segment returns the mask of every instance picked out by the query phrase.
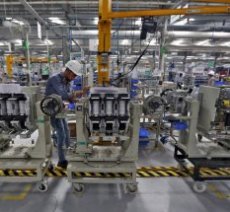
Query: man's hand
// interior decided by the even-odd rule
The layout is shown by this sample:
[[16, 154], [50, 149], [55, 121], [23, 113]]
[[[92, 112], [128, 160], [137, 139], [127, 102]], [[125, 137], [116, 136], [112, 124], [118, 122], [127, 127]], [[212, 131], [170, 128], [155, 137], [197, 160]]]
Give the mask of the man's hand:
[[88, 87], [84, 87], [83, 90], [74, 91], [73, 93], [73, 97], [76, 98], [74, 99], [82, 97], [83, 95], [87, 94], [88, 90], [89, 92], [90, 87], [86, 86]]
[[90, 89], [90, 86], [87, 86], [83, 88], [83, 95], [87, 93]]
[[74, 91], [73, 94], [74, 98], [81, 97], [83, 95], [83, 91], [81, 90], [77, 91]]

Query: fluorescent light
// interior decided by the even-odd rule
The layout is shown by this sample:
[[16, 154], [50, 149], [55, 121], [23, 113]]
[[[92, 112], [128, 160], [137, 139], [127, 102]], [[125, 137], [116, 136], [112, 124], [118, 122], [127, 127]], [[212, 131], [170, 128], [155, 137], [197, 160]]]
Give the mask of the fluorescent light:
[[45, 39], [44, 42], [46, 45], [53, 45], [54, 44], [51, 40], [47, 39]]
[[126, 39], [123, 40], [119, 43], [122, 45], [130, 45], [130, 40]]
[[223, 42], [221, 45], [221, 46], [225, 46], [230, 47], [230, 41], [226, 42]]
[[150, 43], [150, 44], [149, 43], [149, 41], [145, 41], [145, 44], [148, 45], [148, 44], [151, 46], [152, 46], [156, 45], [156, 40], [154, 39], [152, 39]]
[[176, 40], [172, 42], [171, 41], [171, 45], [179, 46], [183, 46], [183, 44], [184, 40], [182, 39], [178, 39]]
[[4, 42], [0, 42], [0, 46], [5, 46], [7, 44]]
[[14, 19], [12, 19], [12, 22], [20, 25], [20, 26], [24, 25], [24, 22]]
[[173, 24], [174, 25], [178, 26], [182, 26], [188, 23], [187, 19], [186, 18]]
[[211, 46], [211, 44], [209, 40], [210, 39], [205, 39], [207, 40], [203, 40], [195, 43], [197, 44], [195, 45], [204, 46]]
[[99, 20], [98, 16], [97, 18], [96, 16], [94, 19], [94, 24], [97, 25]]
[[16, 46], [21, 46], [22, 44], [22, 40], [21, 39], [17, 39], [12, 42], [14, 42]]
[[140, 26], [142, 22], [141, 19], [142, 18], [138, 18], [135, 22], [135, 26], [136, 25]]
[[66, 24], [66, 22], [62, 20], [58, 17], [49, 17], [48, 19], [53, 23], [62, 25]]

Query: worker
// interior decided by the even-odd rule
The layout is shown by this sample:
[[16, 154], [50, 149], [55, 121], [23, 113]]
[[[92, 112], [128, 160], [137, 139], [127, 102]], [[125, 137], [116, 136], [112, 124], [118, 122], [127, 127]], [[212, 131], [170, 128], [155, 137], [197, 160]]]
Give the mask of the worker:
[[33, 80], [33, 84], [36, 85], [38, 85], [38, 83], [40, 79], [38, 73], [39, 72], [35, 72], [32, 79]]
[[177, 85], [177, 89], [181, 89], [182, 88], [183, 80], [183, 74], [181, 73], [180, 72], [179, 76], [176, 76], [175, 81], [175, 82]]
[[[75, 60], [71, 60], [66, 63], [64, 72], [59, 73], [49, 78], [46, 87], [45, 95], [48, 96], [54, 94], [58, 95], [61, 97], [63, 101], [67, 101], [71, 103], [74, 102], [76, 96], [74, 93], [70, 94], [70, 82], [78, 76], [82, 76], [83, 72], [81, 63], [79, 61]], [[69, 148], [70, 146], [70, 139], [68, 125], [66, 119], [62, 118], [51, 117], [51, 124], [53, 128], [57, 135], [57, 147], [59, 160], [57, 166], [61, 168], [66, 169], [68, 165], [68, 161], [66, 160], [63, 147]], [[86, 90], [80, 92], [84, 93]]]
[[215, 72], [211, 70], [211, 71], [208, 72], [208, 85], [210, 86], [214, 86], [215, 84]]

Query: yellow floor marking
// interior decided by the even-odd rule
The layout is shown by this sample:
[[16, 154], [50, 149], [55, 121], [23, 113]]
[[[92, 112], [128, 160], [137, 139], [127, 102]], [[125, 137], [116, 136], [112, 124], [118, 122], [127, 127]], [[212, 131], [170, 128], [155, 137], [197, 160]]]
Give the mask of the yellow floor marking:
[[159, 173], [163, 176], [168, 177], [170, 175], [168, 174], [164, 171], [159, 171], [161, 170], [157, 171]]
[[16, 195], [12, 195], [8, 194], [1, 197], [0, 196], [0, 200], [11, 201], [21, 201], [25, 199], [30, 191], [32, 187], [32, 185], [30, 184], [27, 185], [26, 184], [23, 190], [20, 194]]
[[218, 186], [212, 185], [208, 185], [208, 189], [212, 192], [213, 192], [215, 196], [219, 199], [230, 199], [230, 194], [227, 194], [221, 191], [216, 187]]
[[150, 177], [150, 175], [143, 171], [138, 171], [138, 174], [145, 177]]
[[161, 176], [154, 171], [151, 170], [147, 172], [150, 173], [152, 176], [157, 177]]
[[167, 173], [170, 173], [172, 176], [179, 177], [179, 174], [174, 171], [168, 170]]

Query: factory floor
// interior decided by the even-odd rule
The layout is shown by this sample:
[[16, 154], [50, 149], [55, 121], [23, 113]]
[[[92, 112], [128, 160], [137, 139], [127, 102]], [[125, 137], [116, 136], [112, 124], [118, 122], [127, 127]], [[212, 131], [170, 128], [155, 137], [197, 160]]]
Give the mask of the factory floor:
[[[91, 184], [87, 186], [83, 194], [73, 194], [70, 183], [67, 182], [66, 178], [49, 178], [49, 188], [47, 192], [41, 193], [36, 190], [35, 184], [8, 184], [4, 183], [0, 184], [0, 212], [28, 212], [77, 212], [75, 211], [88, 212], [106, 211], [113, 212], [143, 212], [147, 211], [156, 212], [218, 212], [230, 212], [230, 181], [214, 182], [209, 182], [207, 191], [201, 194], [196, 193], [191, 189], [193, 182], [191, 178], [171, 177], [164, 177], [162, 178], [138, 178], [138, 192], [134, 194], [127, 193], [121, 185], [106, 185], [108, 184], [97, 185]], [[138, 166], [176, 166], [177, 164], [173, 158], [173, 148], [168, 143], [164, 146], [153, 150], [148, 148], [144, 148], [140, 149], [140, 158], [138, 162]]]

